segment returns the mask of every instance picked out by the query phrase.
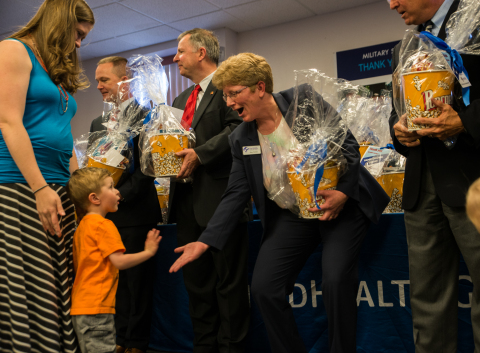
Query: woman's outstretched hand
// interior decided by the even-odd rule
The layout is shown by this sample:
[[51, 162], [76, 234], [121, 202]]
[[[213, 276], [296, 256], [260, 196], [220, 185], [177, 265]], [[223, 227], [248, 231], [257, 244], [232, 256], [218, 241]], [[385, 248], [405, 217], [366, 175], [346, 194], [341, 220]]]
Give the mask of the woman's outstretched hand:
[[169, 271], [170, 273], [175, 272], [179, 270], [185, 265], [199, 258], [210, 246], [204, 243], [196, 241], [198, 242], [189, 243], [184, 246], [175, 249], [174, 252], [177, 253], [183, 253], [175, 262], [171, 267]]

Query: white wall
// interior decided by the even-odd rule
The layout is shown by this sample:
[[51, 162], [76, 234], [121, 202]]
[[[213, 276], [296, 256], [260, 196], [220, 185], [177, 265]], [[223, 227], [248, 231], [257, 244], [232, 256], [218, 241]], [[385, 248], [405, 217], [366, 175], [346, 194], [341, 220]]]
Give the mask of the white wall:
[[354, 8], [325, 15], [313, 17], [267, 28], [238, 33], [237, 46], [239, 52], [251, 52], [265, 57], [271, 66], [274, 77], [274, 91], [279, 91], [292, 87], [294, 83], [293, 70], [316, 68], [330, 76], [336, 77], [336, 52], [389, 42], [402, 39], [404, 32], [407, 28], [397, 12], [390, 10], [387, 1], [380, 2]]
[[[291, 22], [262, 29], [258, 29], [237, 34], [229, 29], [222, 29], [218, 30], [220, 45], [225, 46], [227, 56], [237, 52], [252, 52], [264, 56], [272, 67], [276, 92], [293, 86], [293, 70], [300, 69], [316, 68], [331, 76], [336, 76], [336, 52], [351, 49], [388, 42], [401, 39], [404, 32], [407, 28], [398, 14], [390, 10], [387, 1], [380, 2], [351, 9]], [[91, 87], [75, 96], [78, 106], [78, 111], [72, 122], [72, 130], [74, 138], [88, 131], [92, 120], [101, 114], [102, 108], [102, 101], [100, 93], [96, 89], [94, 74], [98, 58], [85, 61], [83, 65], [87, 75], [91, 82]], [[176, 50], [176, 41], [168, 42], [118, 54], [125, 57], [135, 54], [146, 54], [156, 52], [161, 56], [173, 55]]]

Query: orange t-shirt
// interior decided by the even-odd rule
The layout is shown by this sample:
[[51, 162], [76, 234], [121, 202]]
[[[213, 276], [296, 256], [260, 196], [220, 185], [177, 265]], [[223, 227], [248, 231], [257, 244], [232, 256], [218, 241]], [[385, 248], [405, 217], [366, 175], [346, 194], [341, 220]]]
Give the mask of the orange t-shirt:
[[71, 315], [80, 315], [115, 314], [115, 299], [118, 283], [118, 270], [110, 261], [108, 256], [117, 251], [126, 251], [119, 233], [113, 222], [104, 218], [100, 215], [95, 214], [91, 214], [83, 217], [74, 235], [73, 248], [73, 257], [76, 276], [72, 291], [72, 300]]

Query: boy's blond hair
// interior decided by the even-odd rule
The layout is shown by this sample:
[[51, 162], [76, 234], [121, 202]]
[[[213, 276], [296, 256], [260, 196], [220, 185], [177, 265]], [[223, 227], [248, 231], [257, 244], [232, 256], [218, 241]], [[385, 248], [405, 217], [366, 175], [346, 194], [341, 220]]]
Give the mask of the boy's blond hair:
[[467, 193], [466, 200], [466, 212], [468, 217], [480, 233], [480, 179], [477, 179], [470, 187]]
[[66, 186], [66, 190], [68, 195], [75, 206], [78, 220], [81, 220], [86, 213], [90, 203], [87, 197], [92, 193], [99, 193], [103, 184], [104, 179], [111, 176], [111, 173], [105, 169], [93, 167], [89, 167], [80, 169], [73, 172]]

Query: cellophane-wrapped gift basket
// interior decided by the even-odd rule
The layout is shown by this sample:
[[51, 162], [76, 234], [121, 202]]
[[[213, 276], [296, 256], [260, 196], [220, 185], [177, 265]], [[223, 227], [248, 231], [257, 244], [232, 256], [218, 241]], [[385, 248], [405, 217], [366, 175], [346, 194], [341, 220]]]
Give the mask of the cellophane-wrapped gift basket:
[[129, 64], [134, 80], [131, 86], [132, 94], [141, 102], [146, 105], [150, 104], [152, 108], [149, 121], [143, 127], [140, 135], [141, 161], [142, 172], [153, 177], [175, 177], [182, 167], [183, 157], [177, 157], [175, 153], [187, 148], [192, 148], [195, 144], [195, 137], [194, 132], [185, 130], [182, 126], [176, 109], [166, 105], [166, 97], [168, 90], [168, 80], [164, 69], [161, 64], [162, 60], [159, 56], [145, 56], [139, 55], [129, 59]]
[[[409, 131], [415, 131], [428, 128], [427, 125], [418, 124], [413, 121], [418, 118], [438, 118], [442, 111], [433, 103], [434, 98], [446, 104], [454, 105], [459, 109], [463, 109], [470, 104], [470, 82], [460, 54], [480, 55], [480, 2], [476, 0], [461, 0], [456, 12], [451, 15], [446, 25], [446, 37], [445, 41], [425, 31], [419, 32], [410, 29], [405, 32], [399, 54], [399, 63], [394, 73], [393, 82], [394, 103], [397, 114], [401, 119], [406, 113], [406, 125]], [[447, 148], [453, 148], [458, 136], [452, 136], [443, 141]]]

